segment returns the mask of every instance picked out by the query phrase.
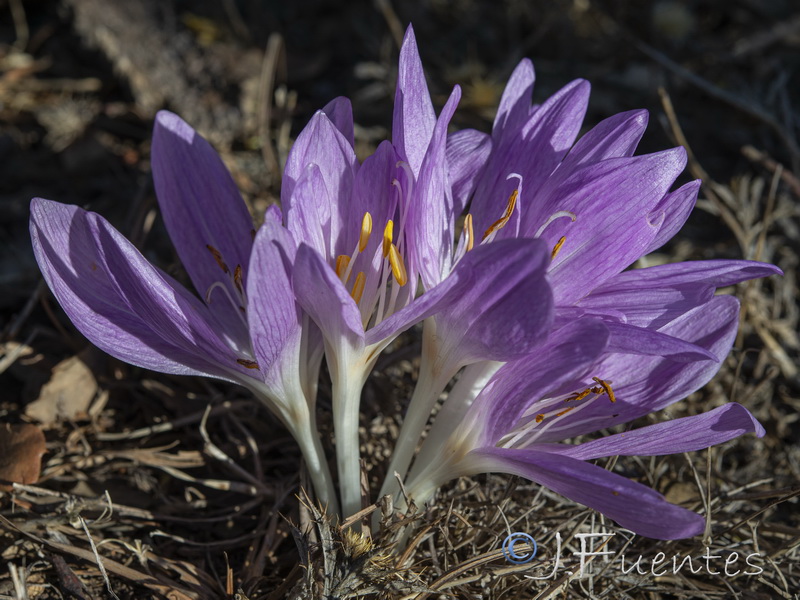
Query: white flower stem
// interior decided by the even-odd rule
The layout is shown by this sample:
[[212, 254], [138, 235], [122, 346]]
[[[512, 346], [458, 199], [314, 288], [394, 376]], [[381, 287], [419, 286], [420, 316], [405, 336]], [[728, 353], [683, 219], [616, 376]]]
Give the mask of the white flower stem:
[[425, 321], [423, 332], [423, 343], [419, 376], [407, 410], [381, 491], [380, 496], [388, 494], [395, 496], [401, 490], [395, 473], [404, 479], [412, 460], [415, 451], [436, 402], [447, 384], [459, 368], [442, 361], [436, 331], [435, 321], [430, 318]]
[[330, 516], [339, 514], [339, 509], [336, 492], [332, 477], [317, 428], [309, 424], [297, 427], [292, 433], [297, 441], [306, 464], [316, 494], [322, 505], [327, 507], [327, 512]]

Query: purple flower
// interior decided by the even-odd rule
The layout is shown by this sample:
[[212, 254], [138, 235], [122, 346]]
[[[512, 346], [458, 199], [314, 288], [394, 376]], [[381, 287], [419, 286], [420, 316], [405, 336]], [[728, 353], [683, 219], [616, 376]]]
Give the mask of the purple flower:
[[[668, 358], [617, 353], [607, 350], [611, 334], [601, 319], [582, 317], [555, 331], [536, 354], [500, 367], [470, 406], [449, 400], [445, 418], [436, 420], [406, 485], [407, 493], [419, 502], [426, 501], [440, 485], [455, 477], [486, 472], [503, 472], [525, 477], [604, 514], [638, 534], [660, 539], [677, 539], [702, 533], [705, 519], [695, 513], [668, 503], [662, 496], [645, 486], [586, 461], [617, 455], [662, 455], [703, 449], [749, 432], [764, 436], [764, 430], [742, 405], [730, 403], [696, 416], [677, 419], [576, 444], [563, 444], [564, 440], [621, 424], [668, 406], [704, 385], [719, 368], [714, 361], [677, 362]], [[738, 302], [730, 296], [720, 296], [669, 321], [659, 331], [691, 342], [723, 360], [734, 341], [738, 319]]]
[[152, 152], [153, 174], [162, 217], [200, 299], [145, 259], [135, 247], [99, 215], [75, 207], [37, 198], [31, 204], [31, 233], [35, 255], [48, 285], [77, 328], [91, 341], [110, 354], [134, 365], [167, 373], [209, 376], [245, 385], [275, 413], [297, 439], [320, 497], [335, 509], [336, 497], [314, 419], [317, 373], [322, 354], [310, 327], [301, 327], [302, 316], [292, 292], [289, 267], [296, 260], [297, 243], [280, 224], [280, 211], [271, 207], [257, 235], [249, 213], [222, 161], [209, 144], [177, 116], [163, 111], [156, 118]]

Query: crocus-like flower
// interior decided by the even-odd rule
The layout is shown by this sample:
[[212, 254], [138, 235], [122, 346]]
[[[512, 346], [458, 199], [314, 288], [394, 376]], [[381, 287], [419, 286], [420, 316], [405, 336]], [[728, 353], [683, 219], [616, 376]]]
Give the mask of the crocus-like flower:
[[[440, 485], [455, 477], [486, 472], [502, 472], [523, 476], [602, 513], [636, 533], [657, 539], [675, 539], [700, 534], [705, 526], [703, 517], [671, 504], [652, 489], [585, 461], [616, 455], [662, 455], [703, 449], [751, 431], [762, 437], [764, 430], [745, 408], [733, 402], [696, 416], [676, 419], [578, 444], [562, 444], [563, 440], [624, 423], [671, 404], [707, 383], [719, 367], [714, 361], [677, 362], [667, 358], [608, 352], [610, 332], [602, 320], [584, 316], [556, 330], [535, 355], [501, 366], [470, 406], [457, 415], [450, 412], [447, 419], [438, 419], [407, 482], [407, 493], [418, 502], [426, 501]], [[730, 349], [737, 329], [738, 301], [730, 296], [720, 296], [665, 323], [658, 331], [693, 342], [722, 360]]]
[[[447, 161], [452, 200], [440, 202], [436, 221], [451, 231], [456, 218], [468, 207], [460, 239], [476, 249], [510, 239], [535, 238], [544, 241], [549, 251], [546, 277], [553, 291], [557, 327], [587, 314], [603, 319], [607, 332], [606, 349], [645, 357], [668, 357], [674, 361], [706, 361], [718, 365], [718, 356], [685, 337], [673, 335], [662, 328], [665, 323], [710, 301], [717, 288], [781, 272], [775, 266], [749, 261], [697, 261], [622, 272], [635, 261], [665, 243], [682, 227], [696, 200], [700, 182], [696, 181], [670, 191], [687, 160], [682, 147], [642, 156], [632, 156], [648, 122], [646, 111], [630, 111], [606, 119], [576, 141], [588, 103], [589, 83], [583, 80], [573, 81], [539, 106], [530, 106], [535, 73], [527, 58], [515, 69], [504, 92], [491, 135], [472, 130], [459, 131], [448, 138]], [[484, 356], [484, 360], [462, 361], [442, 344], [460, 330], [459, 317], [445, 310], [425, 322], [420, 376], [389, 468], [384, 493], [396, 492], [395, 472], [404, 477], [433, 405], [451, 378], [462, 366], [469, 365], [442, 409], [445, 422], [451, 418], [449, 403], [468, 404], [502, 365], [502, 359]], [[421, 278], [426, 289], [449, 277], [452, 263], [447, 253], [428, 252], [421, 261]]]
[[314, 342], [314, 331], [302, 325], [302, 314], [295, 301], [286, 264], [294, 261], [298, 245], [281, 224], [280, 210], [270, 208], [258, 233], [231, 177], [213, 148], [176, 115], [161, 111], [156, 120], [152, 150], [153, 175], [161, 212], [172, 240], [201, 300], [144, 258], [136, 248], [99, 215], [71, 206], [36, 198], [31, 203], [31, 232], [34, 252], [48, 285], [77, 328], [92, 342], [115, 357], [135, 365], [167, 373], [208, 376], [238, 383], [250, 389], [281, 419], [299, 443], [319, 497], [335, 510], [336, 496], [315, 424], [314, 410], [321, 345]]

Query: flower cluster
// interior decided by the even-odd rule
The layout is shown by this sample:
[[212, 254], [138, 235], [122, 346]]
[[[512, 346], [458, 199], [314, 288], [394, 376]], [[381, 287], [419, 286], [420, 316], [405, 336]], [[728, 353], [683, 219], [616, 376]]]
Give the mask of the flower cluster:
[[[695, 535], [703, 529], [702, 517], [669, 503], [655, 491], [587, 462], [603, 456], [668, 454], [704, 448], [762, 428], [742, 406], [732, 403], [699, 415], [572, 445], [560, 442], [630, 421], [685, 397], [711, 379], [733, 343], [739, 307], [734, 297], [714, 295], [717, 288], [780, 271], [771, 265], [745, 261], [704, 261], [625, 270], [669, 239], [683, 224], [697, 197], [698, 181], [671, 190], [687, 159], [682, 148], [637, 157], [633, 154], [648, 122], [645, 111], [633, 111], [608, 118], [577, 140], [588, 100], [589, 83], [576, 80], [537, 107], [530, 104], [534, 75], [530, 61], [520, 62], [504, 92], [491, 135], [472, 130], [447, 133], [461, 94], [457, 86], [437, 118], [429, 94], [411, 27], [401, 50], [391, 138], [360, 164], [353, 149], [353, 118], [349, 100], [338, 98], [316, 113], [297, 139], [285, 165], [280, 207], [271, 206], [257, 230], [224, 164], [209, 144], [175, 114], [159, 113], [152, 142], [153, 178], [164, 221], [197, 295], [151, 264], [100, 215], [47, 200], [32, 201], [31, 232], [36, 256], [48, 284], [77, 328], [100, 348], [129, 363], [161, 372], [210, 376], [244, 385], [278, 416], [298, 442], [319, 498], [345, 517], [361, 508], [358, 424], [361, 390], [382, 350], [404, 330], [423, 322], [421, 369], [382, 492], [397, 495], [400, 478], [416, 502], [428, 501], [439, 486], [458, 476], [494, 471], [521, 475], [599, 511], [639, 534], [668, 539]], [[331, 377], [338, 491], [316, 429], [317, 381], [323, 357]], [[416, 451], [437, 400], [456, 375], [457, 382], [442, 405], [420, 449]]]

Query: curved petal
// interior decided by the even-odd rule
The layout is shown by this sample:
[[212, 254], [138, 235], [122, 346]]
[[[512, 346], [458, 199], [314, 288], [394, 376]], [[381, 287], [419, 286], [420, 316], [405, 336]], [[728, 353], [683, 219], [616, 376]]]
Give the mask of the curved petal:
[[499, 448], [488, 448], [471, 452], [467, 459], [483, 472], [497, 471], [521, 476], [540, 484], [572, 500], [594, 509], [639, 535], [662, 540], [680, 539], [699, 535], [705, 528], [705, 519], [701, 516], [667, 502], [662, 495], [643, 485], [589, 463], [569, 457], [533, 450], [511, 450]]
[[312, 247], [322, 256], [330, 259], [330, 242], [335, 233], [335, 211], [333, 207], [336, 201], [331, 198], [318, 164], [310, 163], [300, 175], [292, 192], [288, 210], [286, 212], [287, 228], [296, 240], [301, 240]]
[[733, 343], [738, 325], [738, 301], [730, 296], [716, 296], [709, 302], [688, 312], [658, 331], [696, 345], [713, 353], [719, 361], [703, 360], [691, 362], [679, 362], [666, 358], [628, 354], [610, 354], [593, 367], [597, 376], [613, 384], [617, 402], [593, 402], [581, 409], [580, 414], [569, 415], [541, 435], [537, 440], [543, 442], [555, 442], [629, 422], [684, 398], [707, 383], [719, 369], [722, 361], [727, 355]]
[[364, 340], [364, 330], [360, 312], [355, 302], [335, 273], [310, 246], [301, 243], [297, 251], [296, 259], [292, 275], [292, 284], [298, 303], [309, 315], [319, 327], [326, 339], [337, 348], [345, 342], [354, 347], [360, 347]]
[[529, 59], [523, 58], [514, 70], [507, 83], [501, 98], [497, 113], [493, 124], [492, 135], [492, 140], [498, 140], [504, 136], [506, 132], [512, 132], [517, 130], [527, 121], [530, 114], [535, 75], [533, 64]]
[[322, 110], [349, 143], [351, 147], [354, 147], [354, 124], [352, 106], [351, 101], [346, 97], [337, 97], [330, 101]]
[[645, 355], [667, 357], [672, 360], [682, 362], [689, 362], [699, 360], [708, 360], [719, 362], [717, 356], [711, 352], [695, 344], [661, 332], [622, 323], [607, 322], [606, 325], [610, 333], [608, 348], [610, 351], [636, 355]]
[[452, 189], [455, 216], [461, 215], [474, 191], [479, 177], [492, 150], [492, 141], [490, 136], [474, 129], [464, 129], [448, 136], [447, 141], [447, 162], [449, 177]]
[[617, 114], [602, 121], [581, 137], [564, 159], [554, 175], [559, 175], [562, 170], [568, 174], [578, 167], [602, 161], [610, 158], [629, 157], [633, 155], [646, 129], [648, 122], [648, 112], [644, 110], [633, 110]]
[[[540, 236], [553, 248], [563, 235], [565, 240], [550, 269], [551, 280], [558, 304], [571, 304], [587, 294], [589, 290], [615, 275], [639, 258], [657, 234], [660, 224], [654, 224], [648, 220], [649, 212], [665, 194], [685, 165], [686, 154], [682, 147], [654, 154], [630, 158], [610, 159], [578, 171], [543, 199], [546, 215], [565, 209], [577, 216], [573, 223], [567, 217], [558, 219], [548, 226]], [[537, 231], [525, 229], [526, 235], [532, 235]], [[585, 287], [575, 283], [586, 281]]]
[[297, 218], [299, 207], [295, 207], [293, 202], [295, 187], [306, 172], [308, 165], [317, 165], [328, 196], [316, 199], [318, 213], [327, 217], [329, 238], [325, 258], [329, 259], [349, 251], [339, 247], [343, 217], [350, 209], [353, 182], [358, 168], [356, 156], [350, 143], [331, 121], [324, 112], [318, 110], [297, 138], [288, 156], [281, 187], [281, 201], [286, 219], [287, 227], [291, 227], [293, 218]]
[[622, 455], [627, 456], [647, 456], [673, 454], [701, 450], [730, 440], [748, 433], [754, 433], [759, 437], [765, 436], [765, 430], [746, 408], [736, 403], [730, 403], [701, 414], [672, 420], [644, 427], [631, 431], [612, 435], [574, 446], [565, 446], [558, 453], [582, 460], [590, 460], [603, 457]]
[[257, 234], [251, 258], [252, 267], [247, 281], [248, 317], [254, 353], [262, 379], [273, 388], [280, 388], [284, 377], [297, 377], [300, 371], [298, 355], [302, 336], [299, 313], [290, 279], [296, 252], [296, 245], [290, 233], [278, 224], [266, 221]]
[[413, 240], [409, 248], [409, 270], [419, 274], [426, 289], [431, 289], [443, 279], [451, 269], [454, 220], [452, 197], [448, 182], [446, 155], [447, 128], [461, 96], [460, 89], [457, 85], [451, 94], [436, 123], [428, 150], [421, 165], [408, 212], [407, 225]]
[[[254, 231], [253, 221], [237, 188], [224, 164], [212, 146], [177, 115], [161, 110], [156, 116], [152, 144], [152, 170], [156, 193], [166, 228], [181, 260], [200, 296], [204, 296], [212, 285], [220, 281], [230, 293], [235, 294], [232, 274], [237, 266], [247, 273]], [[247, 332], [236, 307], [226, 303], [213, 313], [223, 329], [243, 347], [247, 345]], [[228, 272], [223, 271], [211, 248], [217, 251]]]
[[675, 235], [684, 225], [696, 203], [701, 184], [701, 180], [695, 180], [684, 185], [677, 190], [665, 195], [655, 208], [649, 218], [650, 222], [662, 221], [661, 227], [649, 246], [644, 250], [643, 254], [647, 254], [661, 247]]
[[392, 142], [402, 158], [408, 162], [414, 174], [418, 175], [435, 127], [436, 119], [420, 58], [414, 34], [413, 27], [408, 25], [400, 52], [398, 74], [393, 115]]
[[197, 298], [152, 265], [126, 239], [101, 217], [76, 207], [36, 198], [31, 203], [31, 233], [34, 251], [47, 283], [74, 324], [89, 340], [108, 353], [128, 363], [166, 373], [204, 375], [230, 380], [245, 374], [245, 369], [236, 362], [238, 357], [213, 329], [208, 309]]

